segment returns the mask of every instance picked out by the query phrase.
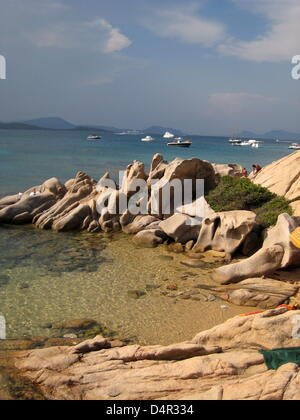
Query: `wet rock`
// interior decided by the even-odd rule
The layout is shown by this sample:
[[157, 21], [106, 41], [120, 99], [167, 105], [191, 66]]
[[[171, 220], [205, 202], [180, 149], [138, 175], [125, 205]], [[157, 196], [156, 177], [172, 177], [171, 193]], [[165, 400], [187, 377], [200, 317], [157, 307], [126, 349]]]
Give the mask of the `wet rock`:
[[147, 227], [153, 223], [158, 222], [159, 224], [159, 220], [156, 217], [148, 215], [143, 215], [141, 216], [136, 216], [132, 222], [126, 225], [123, 223], [122, 228], [123, 232], [130, 234], [135, 234], [146, 229]]
[[76, 319], [74, 320], [69, 320], [62, 322], [54, 323], [52, 326], [53, 329], [62, 329], [81, 330], [85, 330], [89, 329], [98, 325], [97, 321], [88, 319]]
[[166, 287], [167, 290], [171, 290], [174, 291], [178, 290], [178, 285], [173, 283], [174, 284], [168, 284]]
[[174, 257], [172, 256], [165, 255], [161, 255], [157, 257], [162, 260], [168, 260], [170, 261], [174, 259]]
[[133, 299], [138, 299], [146, 295], [147, 294], [143, 291], [139, 290], [130, 290], [128, 291], [127, 292], [128, 296]]
[[138, 233], [133, 239], [134, 243], [138, 246], [144, 248], [154, 248], [163, 243], [166, 238], [165, 234], [161, 230], [155, 229], [153, 230], [145, 230]]
[[20, 289], [22, 290], [30, 288], [30, 285], [27, 283], [21, 283], [19, 286]]
[[8, 275], [0, 274], [0, 287], [3, 287], [9, 284], [10, 280], [10, 277]]
[[148, 291], [152, 291], [157, 289], [161, 287], [160, 285], [146, 284], [145, 288], [147, 292]]
[[271, 309], [283, 303], [296, 294], [299, 289], [300, 285], [292, 285], [284, 282], [266, 278], [254, 278], [245, 280], [237, 284], [218, 287], [214, 289], [218, 297], [233, 304], [241, 306], [252, 306], [264, 309]]

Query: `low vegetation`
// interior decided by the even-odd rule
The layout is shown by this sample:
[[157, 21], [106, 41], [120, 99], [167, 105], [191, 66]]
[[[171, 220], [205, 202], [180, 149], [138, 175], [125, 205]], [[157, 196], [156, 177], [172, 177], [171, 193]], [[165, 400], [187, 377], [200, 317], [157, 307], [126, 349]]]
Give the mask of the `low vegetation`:
[[224, 176], [220, 181], [216, 188], [211, 191], [206, 198], [208, 202], [215, 211], [246, 210], [254, 211], [257, 215], [257, 220], [262, 226], [267, 227], [271, 226], [275, 224], [279, 215], [282, 213], [292, 214], [292, 210], [289, 204], [289, 201], [272, 193], [267, 189], [258, 185], [253, 184], [248, 178], [236, 178], [228, 176]]

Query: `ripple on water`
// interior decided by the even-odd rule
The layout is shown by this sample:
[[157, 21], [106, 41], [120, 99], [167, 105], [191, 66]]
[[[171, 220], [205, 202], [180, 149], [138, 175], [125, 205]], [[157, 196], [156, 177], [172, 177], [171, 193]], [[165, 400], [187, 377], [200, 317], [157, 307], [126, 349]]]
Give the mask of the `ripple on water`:
[[167, 344], [190, 339], [199, 331], [210, 328], [237, 314], [245, 312], [245, 308], [228, 305], [228, 310], [221, 309], [222, 302], [207, 299], [208, 294], [198, 288], [199, 284], [211, 284], [211, 269], [197, 269], [185, 267], [181, 263], [182, 255], [169, 253], [164, 246], [154, 249], [139, 249], [134, 245], [130, 236], [121, 234], [112, 236], [103, 234], [71, 233], [58, 234], [48, 231], [39, 231], [31, 227], [0, 227], [0, 314], [6, 317], [8, 338], [18, 338], [26, 336], [54, 336], [56, 332], [52, 328], [44, 328], [55, 322], [84, 318], [93, 319], [110, 329], [116, 331], [119, 337], [133, 340], [142, 344]]

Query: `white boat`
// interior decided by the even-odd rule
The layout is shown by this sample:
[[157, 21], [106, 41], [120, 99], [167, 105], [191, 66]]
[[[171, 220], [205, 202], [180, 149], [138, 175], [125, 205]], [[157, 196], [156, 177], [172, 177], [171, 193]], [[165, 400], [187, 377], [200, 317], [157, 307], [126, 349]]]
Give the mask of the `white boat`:
[[147, 136], [143, 138], [140, 140], [143, 142], [151, 142], [155, 140], [154, 138], [150, 136]]
[[97, 140], [103, 138], [101, 136], [95, 135], [91, 135], [86, 138], [89, 140]]
[[257, 148], [264, 142], [253, 139], [249, 139], [251, 140], [246, 140], [241, 142], [241, 143], [238, 144], [241, 146], [248, 146], [252, 147]]
[[173, 139], [175, 136], [175, 135], [167, 131], [163, 136], [163, 138], [169, 139]]
[[289, 145], [289, 149], [300, 150], [300, 144], [296, 143], [293, 143], [293, 145], [292, 143], [290, 147]]

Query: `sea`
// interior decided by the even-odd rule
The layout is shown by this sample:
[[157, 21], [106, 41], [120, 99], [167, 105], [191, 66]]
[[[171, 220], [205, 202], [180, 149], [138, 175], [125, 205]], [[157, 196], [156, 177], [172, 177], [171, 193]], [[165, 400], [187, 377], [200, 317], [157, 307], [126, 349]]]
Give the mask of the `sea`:
[[[41, 231], [32, 226], [11, 226], [1, 225], [0, 230], [0, 316], [6, 320], [6, 339], [19, 339], [31, 337], [57, 337], [58, 332], [50, 327], [56, 323], [76, 319], [93, 319], [120, 337], [142, 344], [168, 344], [188, 340], [200, 331], [210, 328], [235, 315], [251, 311], [251, 308], [240, 308], [215, 299], [202, 286], [211, 286], [214, 264], [201, 268], [189, 268], [182, 264], [183, 255], [173, 253], [164, 245], [154, 249], [140, 249], [135, 246], [131, 236], [122, 234], [55, 233], [50, 231]], [[253, 163], [263, 166], [290, 153], [287, 143], [279, 143], [274, 140], [266, 140], [261, 148], [234, 147], [229, 144], [227, 137], [189, 136], [193, 143], [189, 149], [170, 148], [162, 137], [157, 136], [154, 142], [145, 143], [140, 141], [141, 135], [102, 134], [102, 140], [88, 141], [86, 137], [92, 133], [83, 131], [46, 131], [0, 130], [0, 197], [25, 191], [30, 187], [39, 185], [51, 177], [56, 177], [64, 181], [74, 177], [78, 171], [83, 171], [98, 180], [107, 170], [114, 179], [133, 160], [143, 161], [148, 168], [153, 155], [160, 152], [168, 162], [177, 157], [184, 158], [194, 157], [217, 163], [238, 163], [250, 170]]]
[[58, 131], [0, 130], [0, 197], [9, 194], [24, 191], [32, 186], [38, 185], [54, 176], [64, 181], [74, 177], [77, 171], [84, 171], [97, 180], [108, 170], [113, 178], [118, 177], [118, 171], [125, 169], [128, 164], [134, 160], [144, 161], [146, 167], [150, 165], [153, 155], [160, 152], [166, 160], [170, 161], [177, 157], [184, 158], [190, 158], [195, 157], [215, 163], [237, 163], [250, 170], [253, 164], [266, 165], [290, 153], [287, 142], [278, 143], [274, 140], [265, 140], [262, 148], [234, 147], [228, 143], [228, 137], [216, 137], [194, 136], [188, 137], [194, 142], [190, 148], [167, 147], [167, 141], [160, 136], [152, 135], [157, 139], [153, 142], [140, 142], [142, 135], [128, 135], [102, 134], [102, 139], [97, 141], [86, 141], [91, 132], [67, 130]]

